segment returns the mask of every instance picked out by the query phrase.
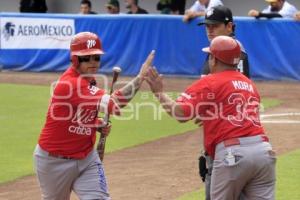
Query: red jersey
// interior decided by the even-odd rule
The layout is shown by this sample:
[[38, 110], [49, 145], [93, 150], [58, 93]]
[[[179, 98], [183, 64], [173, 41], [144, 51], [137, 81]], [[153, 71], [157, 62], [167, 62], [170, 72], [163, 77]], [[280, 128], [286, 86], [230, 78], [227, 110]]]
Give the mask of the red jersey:
[[105, 91], [91, 85], [88, 77], [81, 77], [79, 73], [71, 66], [60, 78], [54, 89], [50, 104], [48, 110], [46, 121], [44, 127], [41, 132], [39, 140], [39, 145], [45, 150], [54, 154], [80, 159], [84, 159], [93, 148], [96, 137], [95, 133], [96, 131], [97, 118], [99, 105], [105, 97]]
[[264, 130], [260, 123], [259, 114], [259, 109], [260, 97], [256, 88], [253, 82], [239, 72], [233, 71], [225, 71], [205, 76], [206, 77], [200, 79], [187, 88], [185, 92], [178, 97], [177, 102], [181, 104], [186, 118], [191, 119], [198, 117], [203, 121], [204, 135], [204, 146], [209, 155], [214, 156], [215, 146], [222, 141], [233, 138], [252, 136], [262, 134], [264, 134]]

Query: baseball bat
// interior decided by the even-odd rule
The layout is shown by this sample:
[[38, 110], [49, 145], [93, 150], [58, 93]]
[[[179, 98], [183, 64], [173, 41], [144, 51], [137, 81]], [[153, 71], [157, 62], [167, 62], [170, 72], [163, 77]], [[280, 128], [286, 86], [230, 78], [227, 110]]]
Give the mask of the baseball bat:
[[[106, 140], [106, 136], [102, 133], [101, 133], [97, 147], [97, 151], [100, 159], [102, 162], [104, 158], [105, 148]], [[110, 94], [111, 96], [114, 90], [114, 86], [118, 78], [120, 71], [121, 73], [121, 68], [119, 67], [114, 67], [113, 70], [113, 77], [111, 85], [110, 91], [109, 95]], [[104, 122], [107, 126], [109, 122], [110, 114], [108, 113], [106, 113], [104, 118]]]

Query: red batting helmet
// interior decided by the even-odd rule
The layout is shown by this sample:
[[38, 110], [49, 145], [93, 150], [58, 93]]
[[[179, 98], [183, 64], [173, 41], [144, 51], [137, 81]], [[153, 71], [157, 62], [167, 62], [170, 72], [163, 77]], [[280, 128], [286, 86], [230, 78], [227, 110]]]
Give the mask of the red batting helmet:
[[216, 36], [211, 42], [210, 47], [204, 48], [203, 47], [203, 51], [211, 54], [219, 60], [224, 63], [230, 65], [236, 65], [239, 63], [241, 55], [241, 48], [239, 44], [236, 40], [231, 37], [227, 36]]
[[87, 55], [104, 54], [101, 42], [99, 38], [96, 34], [89, 32], [82, 32], [77, 34], [72, 38], [72, 40], [70, 45], [71, 55], [72, 56], [83, 56]]

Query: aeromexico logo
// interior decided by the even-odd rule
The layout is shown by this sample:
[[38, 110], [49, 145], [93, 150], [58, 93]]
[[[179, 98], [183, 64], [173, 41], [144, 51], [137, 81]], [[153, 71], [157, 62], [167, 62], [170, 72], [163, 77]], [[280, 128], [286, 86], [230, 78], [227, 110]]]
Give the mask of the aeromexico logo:
[[45, 24], [33, 25], [21, 24], [17, 25], [12, 22], [7, 22], [4, 24], [3, 31], [4, 37], [7, 42], [10, 39], [15, 36], [39, 36], [58, 37], [62, 37], [71, 36], [75, 33], [73, 33], [74, 29], [71, 25], [51, 25]]
[[3, 30], [3, 34], [5, 39], [8, 40], [11, 38], [9, 37], [13, 37], [15, 33], [15, 24], [11, 22], [7, 22], [4, 26]]

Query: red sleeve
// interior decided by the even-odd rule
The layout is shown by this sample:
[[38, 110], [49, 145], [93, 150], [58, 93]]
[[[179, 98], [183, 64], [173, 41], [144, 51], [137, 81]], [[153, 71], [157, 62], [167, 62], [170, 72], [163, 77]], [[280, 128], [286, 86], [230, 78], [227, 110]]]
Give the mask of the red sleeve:
[[212, 92], [211, 91], [209, 87], [204, 80], [200, 80], [193, 84], [185, 90], [185, 92], [180, 95], [177, 99], [176, 102], [180, 104], [186, 118], [191, 119], [195, 118], [197, 116], [195, 115], [200, 115], [204, 114], [207, 108], [211, 101]]

